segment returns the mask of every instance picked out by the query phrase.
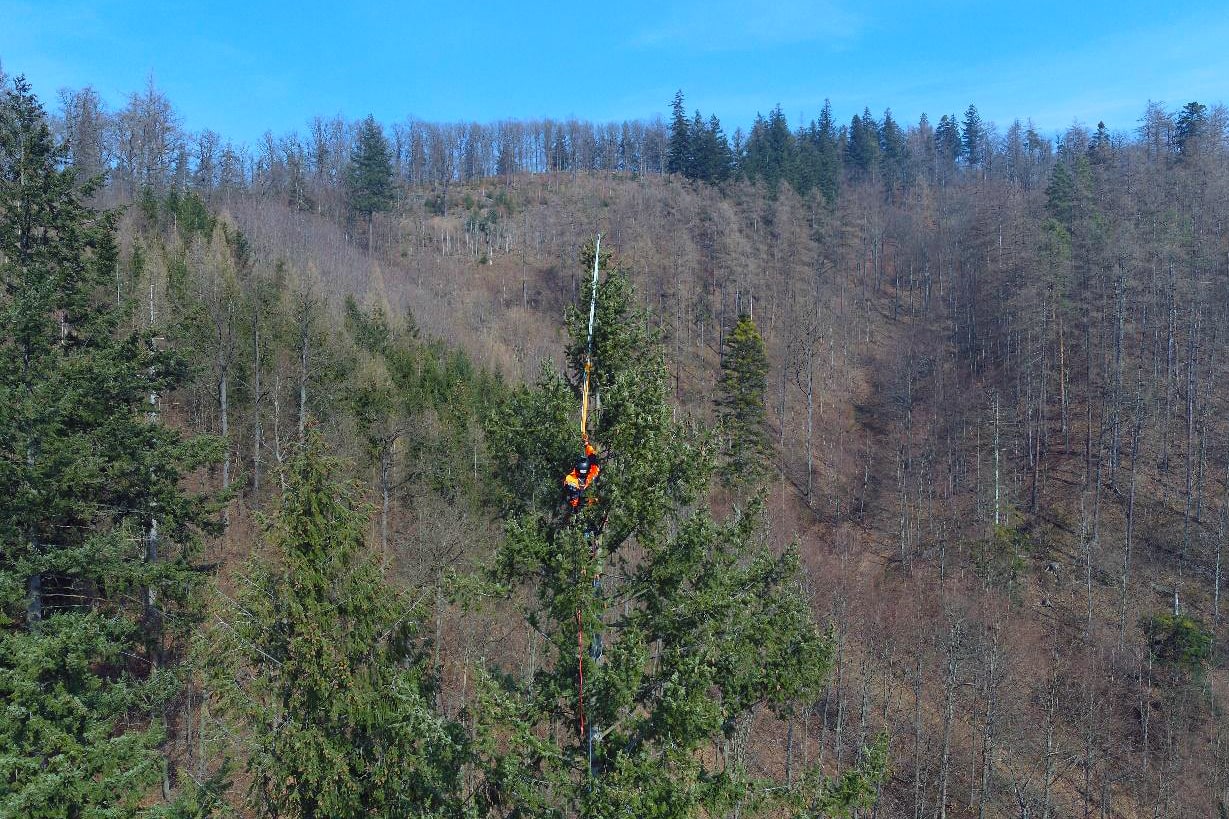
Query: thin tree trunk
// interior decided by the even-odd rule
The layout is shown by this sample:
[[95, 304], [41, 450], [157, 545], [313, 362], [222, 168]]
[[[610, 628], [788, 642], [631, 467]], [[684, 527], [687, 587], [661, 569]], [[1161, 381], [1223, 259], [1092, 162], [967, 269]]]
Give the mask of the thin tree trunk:
[[813, 436], [813, 409], [814, 405], [813, 396], [813, 375], [813, 345], [809, 345], [807, 353], [807, 404], [806, 437], [807, 471], [806, 494], [808, 503], [812, 503], [813, 483], [813, 450], [812, 446]]
[[951, 626], [948, 637], [947, 654], [947, 670], [944, 683], [943, 741], [941, 755], [938, 803], [937, 807], [939, 819], [946, 819], [946, 811], [952, 747], [952, 736], [954, 724], [954, 714], [955, 696], [959, 666], [959, 644], [961, 633], [961, 623], [956, 623]]
[[997, 635], [992, 640], [988, 656], [984, 686], [985, 708], [983, 723], [981, 792], [979, 800], [978, 813], [979, 819], [985, 819], [991, 798], [991, 790], [993, 779], [993, 767], [995, 728], [997, 721], [997, 682], [995, 677], [998, 655]]
[[915, 660], [912, 683], [914, 701], [913, 718], [913, 749], [914, 771], [913, 791], [914, 799], [914, 819], [921, 819], [924, 812], [924, 807], [922, 797], [922, 715], [921, 700], [922, 678], [922, 660], [920, 646]]
[[[1131, 452], [1131, 471], [1129, 481], [1124, 537], [1124, 545], [1122, 571], [1120, 581], [1119, 619], [1118, 626], [1118, 650], [1123, 650], [1125, 642], [1126, 619], [1132, 557], [1139, 447], [1142, 419], [1141, 393], [1137, 392], [1135, 412], [1135, 420], [1132, 433]], [[1142, 391], [1142, 384], [1137, 386], [1137, 390]]]
[[224, 493], [230, 487], [230, 477], [232, 453], [229, 436], [229, 397], [228, 392], [229, 382], [227, 365], [221, 364], [218, 385], [218, 392], [220, 428], [220, 433], [223, 441], [224, 451], [222, 469], [222, 489]]
[[[1060, 700], [1059, 683], [1056, 670], [1051, 680], [1044, 707], [1045, 712], [1046, 736], [1043, 794], [1042, 819], [1050, 819], [1052, 807], [1052, 791], [1056, 776], [1056, 764], [1057, 752], [1055, 748], [1055, 726]], [[1053, 659], [1057, 663], [1057, 656]]]
[[261, 414], [262, 382], [260, 320], [259, 305], [253, 308], [253, 378], [252, 411], [253, 442], [252, 447], [252, 489], [251, 493], [253, 506], [258, 504], [261, 480], [263, 437], [263, 430]]
[[304, 440], [307, 420], [308, 372], [310, 325], [310, 307], [305, 299], [300, 319], [299, 358], [299, 389], [298, 430], [300, 443]]

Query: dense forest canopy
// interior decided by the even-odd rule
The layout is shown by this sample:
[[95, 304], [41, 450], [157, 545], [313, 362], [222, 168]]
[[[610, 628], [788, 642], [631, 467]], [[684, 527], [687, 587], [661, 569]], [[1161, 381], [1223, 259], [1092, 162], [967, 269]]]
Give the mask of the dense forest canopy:
[[[1053, 140], [1026, 121], [986, 123], [975, 106], [908, 124], [867, 109], [840, 123], [826, 104], [810, 122], [791, 126], [779, 106], [733, 134], [677, 94], [653, 122], [509, 121], [484, 125], [315, 118], [304, 131], [241, 147], [212, 132], [186, 133], [170, 100], [151, 83], [113, 112], [93, 89], [65, 90], [49, 115], [21, 78], [5, 78], [0, 106], [0, 265], [4, 355], [0, 365], [0, 642], [0, 816], [720, 816], [1206, 816], [1229, 810], [1223, 560], [1228, 528], [1229, 117], [1219, 104], [1146, 105], [1132, 133], [1074, 125]], [[591, 431], [601, 469], [589, 505], [566, 511], [560, 481], [575, 462], [594, 232], [605, 248], [591, 373], [598, 397]]]

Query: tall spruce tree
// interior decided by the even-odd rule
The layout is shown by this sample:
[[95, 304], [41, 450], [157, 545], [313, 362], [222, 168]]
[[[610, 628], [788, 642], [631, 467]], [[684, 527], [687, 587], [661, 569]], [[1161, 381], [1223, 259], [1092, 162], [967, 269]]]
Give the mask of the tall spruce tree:
[[958, 123], [954, 115], [942, 115], [934, 132], [934, 140], [939, 179], [941, 183], [945, 182], [955, 174], [957, 161], [961, 154], [961, 137]]
[[770, 113], [768, 119], [758, 116], [749, 135], [741, 165], [743, 173], [751, 180], [762, 179], [770, 192], [774, 194], [782, 181], [797, 185], [797, 154], [795, 138], [789, 127], [779, 104]]
[[980, 115], [975, 105], [971, 103], [966, 110], [963, 120], [960, 141], [962, 156], [970, 167], [980, 167], [986, 162], [986, 129], [982, 122]]
[[1199, 144], [1207, 125], [1207, 106], [1196, 101], [1192, 101], [1184, 106], [1175, 119], [1174, 138], [1174, 144], [1179, 156], [1184, 159], [1188, 159], [1198, 152]]
[[885, 113], [879, 129], [879, 140], [881, 149], [880, 164], [885, 185], [890, 190], [909, 185], [912, 170], [909, 155], [907, 136], [904, 131], [895, 121], [889, 108]]
[[522, 601], [529, 626], [545, 643], [543, 660], [528, 679], [494, 670], [480, 682], [476, 743], [485, 780], [482, 791], [505, 816], [630, 816], [687, 817], [719, 815], [740, 804], [745, 814], [767, 805], [767, 793], [789, 794], [750, 772], [737, 748], [752, 712], [763, 705], [779, 712], [816, 695], [830, 665], [831, 647], [812, 621], [808, 603], [799, 593], [797, 554], [774, 556], [757, 544], [755, 510], [726, 523], [716, 521], [700, 501], [711, 479], [712, 463], [706, 439], [692, 426], [674, 419], [661, 346], [634, 301], [626, 275], [616, 271], [600, 286], [591, 380], [601, 400], [589, 429], [604, 463], [590, 504], [571, 517], [560, 516], [560, 480], [577, 450], [578, 381], [585, 357], [586, 303], [569, 312], [571, 380], [545, 370], [537, 387], [520, 389], [494, 415], [489, 433], [507, 503], [507, 536], [491, 569], [494, 581]]
[[666, 173], [686, 174], [692, 165], [692, 137], [690, 125], [685, 113], [683, 92], [681, 88], [676, 94], [672, 103], [672, 112], [666, 159]]
[[764, 474], [770, 448], [765, 420], [765, 399], [768, 364], [764, 342], [752, 318], [743, 312], [726, 340], [716, 402], [723, 432], [725, 461], [722, 470], [723, 477], [730, 483], [753, 484]]
[[228, 621], [212, 633], [207, 655], [215, 687], [248, 736], [252, 807], [262, 816], [336, 817], [461, 816], [460, 770], [467, 750], [459, 726], [439, 715], [433, 708], [436, 680], [429, 666], [430, 647], [419, 632], [424, 612], [385, 584], [367, 541], [368, 517], [355, 488], [334, 480], [339, 465], [323, 455], [320, 435], [309, 429], [305, 444], [288, 468], [289, 478], [279, 511], [267, 529], [268, 556], [254, 561], [243, 575], [237, 604], [224, 606]]
[[217, 453], [203, 438], [187, 442], [157, 420], [158, 397], [182, 382], [186, 372], [174, 355], [156, 350], [150, 335], [120, 329], [127, 312], [115, 304], [117, 251], [113, 235], [114, 216], [87, 208], [64, 149], [53, 141], [42, 106], [20, 77], [0, 100], [0, 565], [0, 771], [0, 817], [151, 816], [150, 789], [167, 777], [167, 762], [159, 750], [166, 733], [159, 716], [179, 690], [169, 635], [181, 631], [198, 574], [191, 567], [195, 527], [208, 523], [208, 506], [180, 488], [181, 477]]
[[800, 187], [799, 192], [805, 194], [811, 186], [817, 187], [830, 205], [835, 201], [838, 193], [842, 169], [837, 129], [833, 120], [830, 101], [826, 100], [819, 116], [807, 129], [805, 142], [808, 146], [806, 162], [810, 165], [806, 171], [807, 185]]
[[881, 152], [879, 136], [879, 127], [869, 109], [865, 109], [862, 116], [855, 115], [851, 120], [847, 150], [848, 165], [864, 178], [873, 178], [878, 172]]
[[368, 253], [373, 251], [374, 213], [390, 211], [395, 200], [394, 177], [391, 151], [381, 128], [372, 115], [368, 116], [361, 125], [345, 174], [347, 202], [353, 212], [366, 218], [368, 229]]

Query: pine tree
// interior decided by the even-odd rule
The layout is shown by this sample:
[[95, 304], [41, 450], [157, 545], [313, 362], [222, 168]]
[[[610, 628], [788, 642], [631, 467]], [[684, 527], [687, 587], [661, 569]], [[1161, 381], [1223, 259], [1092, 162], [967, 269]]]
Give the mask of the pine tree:
[[817, 152], [817, 185], [829, 204], [835, 202], [839, 188], [841, 172], [840, 152], [837, 143], [838, 134], [833, 120], [830, 101], [826, 99], [815, 127], [815, 140]]
[[1111, 159], [1114, 150], [1113, 141], [1104, 122], [1099, 122], [1088, 147], [1087, 154], [1089, 161], [1095, 165], [1105, 164]]
[[709, 119], [705, 131], [706, 153], [706, 159], [703, 171], [703, 179], [711, 184], [721, 184], [728, 180], [732, 169], [733, 160], [730, 146], [717, 115], [713, 114]]
[[686, 174], [691, 165], [692, 148], [691, 144], [692, 136], [689, 123], [685, 113], [683, 93], [681, 89], [676, 92], [672, 105], [672, 113], [666, 161], [666, 173]]
[[960, 140], [962, 156], [970, 167], [979, 167], [986, 161], [985, 150], [986, 131], [975, 104], [970, 104], [966, 110], [964, 117]]
[[741, 168], [745, 176], [751, 180], [762, 179], [771, 193], [775, 193], [781, 182], [787, 182], [797, 187], [797, 149], [794, 135], [790, 130], [780, 106], [778, 104], [766, 119], [758, 115], [747, 142]]
[[942, 115], [940, 121], [935, 130], [935, 141], [937, 150], [943, 158], [953, 162], [959, 158], [961, 150], [961, 139], [957, 122], [954, 116]]
[[430, 652], [419, 630], [424, 614], [420, 605], [406, 602], [384, 582], [366, 542], [368, 517], [355, 488], [332, 479], [340, 465], [323, 455], [320, 436], [310, 429], [304, 446], [289, 466], [289, 481], [278, 513], [267, 527], [268, 558], [254, 560], [243, 574], [237, 603], [224, 607], [227, 623], [213, 632], [205, 651], [216, 690], [248, 734], [252, 806], [260, 816], [343, 817], [460, 816], [460, 771], [467, 754], [460, 726], [441, 717], [432, 706], [437, 683], [429, 667]]
[[1207, 106], [1197, 102], [1193, 101], [1184, 106], [1176, 119], [1174, 141], [1179, 156], [1184, 159], [1188, 159], [1197, 154], [1199, 148], [1199, 144], [1207, 122]]
[[0, 363], [0, 697], [6, 705], [0, 712], [0, 817], [146, 816], [149, 790], [168, 774], [160, 748], [166, 731], [155, 715], [170, 703], [180, 689], [167, 636], [183, 629], [199, 574], [191, 568], [195, 530], [208, 522], [208, 506], [180, 488], [181, 477], [216, 455], [216, 446], [204, 440], [185, 441], [156, 419], [159, 395], [184, 382], [186, 372], [177, 356], [157, 350], [150, 335], [120, 330], [126, 312], [114, 304], [118, 254], [113, 235], [114, 215], [87, 208], [63, 148], [53, 142], [42, 107], [20, 77], [0, 101]]
[[912, 171], [906, 134], [895, 121], [889, 108], [885, 113], [879, 129], [879, 140], [881, 151], [880, 164], [885, 185], [890, 190], [909, 185]]
[[391, 151], [381, 128], [371, 115], [360, 126], [356, 142], [346, 169], [345, 180], [348, 205], [354, 213], [364, 216], [367, 220], [369, 233], [368, 252], [372, 253], [374, 213], [390, 211], [395, 200], [394, 177]]
[[[727, 524], [716, 521], [698, 500], [710, 481], [712, 466], [705, 437], [673, 417], [662, 349], [637, 308], [625, 274], [615, 272], [600, 287], [592, 382], [601, 397], [590, 431], [603, 456], [595, 502], [569, 520], [559, 517], [559, 480], [576, 452], [577, 378], [585, 356], [586, 305], [569, 313], [571, 380], [546, 371], [537, 387], [520, 389], [495, 415], [489, 432], [507, 499], [507, 535], [491, 572], [500, 587], [524, 595], [529, 625], [546, 640], [545, 658], [530, 680], [494, 671], [481, 682], [477, 744], [487, 795], [504, 814], [681, 817], [722, 814], [768, 786], [741, 766], [730, 745], [757, 705], [780, 711], [816, 695], [830, 663], [830, 644], [817, 630], [798, 587], [797, 554], [771, 555], [757, 545], [755, 509]], [[706, 759], [705, 748], [723, 747], [723, 760]], [[587, 730], [579, 731], [582, 706]]]
[[877, 173], [880, 159], [880, 150], [878, 125], [867, 108], [861, 117], [855, 115], [851, 121], [847, 153], [850, 166], [866, 178], [871, 178]]

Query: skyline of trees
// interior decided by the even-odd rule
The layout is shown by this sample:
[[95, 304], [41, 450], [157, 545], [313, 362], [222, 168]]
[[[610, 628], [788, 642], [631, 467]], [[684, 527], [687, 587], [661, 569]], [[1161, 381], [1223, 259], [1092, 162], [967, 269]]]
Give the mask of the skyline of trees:
[[[896, 190], [920, 175], [933, 180], [948, 179], [959, 169], [1026, 179], [1029, 166], [1048, 163], [1054, 155], [1096, 140], [1122, 143], [1130, 134], [1076, 123], [1051, 138], [1025, 119], [1001, 125], [984, 122], [974, 102], [959, 115], [940, 112], [936, 125], [925, 112], [913, 124], [901, 124], [887, 107], [878, 117], [867, 106], [846, 124], [837, 123], [827, 100], [813, 119], [791, 126], [779, 104], [728, 135], [715, 112], [706, 118], [698, 109], [689, 117], [681, 89], [670, 105], [670, 118], [601, 123], [553, 118], [439, 124], [411, 117], [393, 123], [314, 116], [304, 131], [277, 136], [268, 131], [253, 145], [238, 144], [213, 131], [186, 132], [170, 101], [151, 81], [120, 110], [111, 113], [93, 88], [61, 91], [56, 127], [71, 143], [71, 161], [86, 177], [109, 169], [134, 195], [144, 188], [187, 187], [220, 192], [245, 187], [276, 192], [303, 206], [311, 206], [305, 187], [336, 184], [347, 178], [360, 136], [371, 142], [376, 125], [389, 151], [396, 186], [437, 185], [522, 173], [615, 172], [644, 175], [674, 173], [716, 185], [735, 178], [762, 180], [771, 189], [786, 180], [803, 196], [817, 187], [831, 204], [845, 179], [873, 178]], [[1154, 140], [1157, 150], [1178, 157], [1188, 142], [1224, 140], [1227, 117], [1223, 106], [1191, 102], [1171, 112], [1149, 101], [1134, 134]]]

